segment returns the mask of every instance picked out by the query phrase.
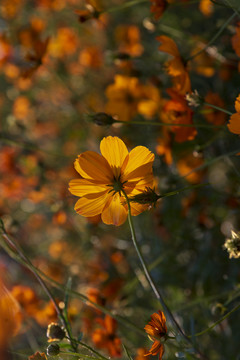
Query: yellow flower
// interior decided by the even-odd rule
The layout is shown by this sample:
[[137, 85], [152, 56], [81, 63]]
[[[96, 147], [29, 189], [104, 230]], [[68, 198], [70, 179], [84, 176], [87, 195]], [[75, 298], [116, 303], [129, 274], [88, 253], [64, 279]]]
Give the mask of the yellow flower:
[[[153, 187], [153, 179], [152, 166], [154, 159], [154, 154], [143, 146], [138, 146], [128, 153], [127, 147], [121, 139], [110, 136], [102, 139], [100, 146], [101, 155], [95, 152], [87, 151], [78, 156], [74, 164], [76, 171], [80, 174], [81, 178], [72, 180], [69, 185], [69, 189], [72, 194], [80, 197], [75, 206], [76, 212], [85, 217], [92, 217], [101, 214], [102, 221], [106, 224], [112, 224], [118, 226], [124, 223], [127, 217], [128, 210], [123, 191], [128, 195], [134, 196], [144, 191], [146, 187]], [[131, 213], [135, 216], [148, 208], [148, 205], [144, 205], [136, 203], [131, 203]]]

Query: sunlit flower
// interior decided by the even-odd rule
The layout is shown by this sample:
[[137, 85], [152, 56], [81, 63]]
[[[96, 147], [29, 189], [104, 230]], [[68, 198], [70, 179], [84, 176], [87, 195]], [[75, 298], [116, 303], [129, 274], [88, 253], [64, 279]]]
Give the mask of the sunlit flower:
[[[70, 181], [70, 192], [75, 195], [80, 197], [75, 206], [76, 212], [85, 217], [89, 217], [101, 214], [102, 221], [107, 224], [121, 225], [126, 221], [128, 211], [125, 197], [123, 191], [128, 195], [133, 196], [139, 194], [147, 187], [152, 187], [153, 181], [152, 165], [154, 160], [154, 155], [145, 146], [136, 146], [129, 154], [125, 143], [117, 137], [113, 137], [109, 136], [101, 141], [100, 148], [102, 155], [91, 151], [87, 151], [77, 157], [74, 165], [81, 178]], [[131, 206], [132, 215], [137, 215], [148, 208], [147, 206], [133, 203]]]
[[165, 338], [165, 337], [167, 333], [166, 320], [165, 316], [163, 312], [159, 310], [158, 313], [155, 313], [151, 315], [151, 320], [144, 328], [153, 343], [152, 347], [146, 355], [159, 355], [159, 359], [161, 360], [164, 353], [164, 347], [162, 343], [161, 342], [161, 338]]
[[234, 113], [230, 118], [228, 126], [227, 124], [229, 131], [235, 134], [239, 134], [240, 136], [240, 95], [239, 95], [236, 100], [235, 103], [235, 107], [236, 113]]

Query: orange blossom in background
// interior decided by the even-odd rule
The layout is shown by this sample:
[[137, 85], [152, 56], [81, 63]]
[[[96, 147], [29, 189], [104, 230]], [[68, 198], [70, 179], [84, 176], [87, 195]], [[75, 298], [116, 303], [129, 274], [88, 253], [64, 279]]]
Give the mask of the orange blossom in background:
[[147, 354], [145, 355], [155, 355], [159, 354], [159, 359], [161, 360], [164, 353], [164, 347], [160, 340], [161, 340], [161, 338], [166, 336], [167, 330], [166, 323], [166, 319], [163, 312], [159, 310], [158, 313], [155, 313], [151, 315], [151, 320], [144, 328], [147, 333], [149, 337], [153, 342], [153, 344], [151, 348]]

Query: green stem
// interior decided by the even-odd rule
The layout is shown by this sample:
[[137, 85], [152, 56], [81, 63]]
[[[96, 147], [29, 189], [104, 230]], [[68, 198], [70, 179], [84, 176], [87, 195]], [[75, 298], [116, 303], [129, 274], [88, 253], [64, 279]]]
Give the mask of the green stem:
[[181, 177], [185, 178], [193, 173], [203, 170], [204, 168], [209, 166], [221, 159], [227, 157], [235, 155], [240, 152], [240, 149], [239, 149], [223, 154], [208, 161], [192, 170], [183, 176]]
[[[102, 359], [99, 357], [95, 357], [84, 354], [81, 354], [73, 352], [65, 352], [61, 351], [60, 354], [61, 355], [68, 355], [77, 356], [79, 360], [80, 357], [84, 359], [85, 358], [89, 360], [98, 360]], [[105, 358], [105, 360], [110, 360], [106, 358]]]
[[143, 121], [128, 121], [118, 120], [114, 120], [114, 123], [123, 123], [127, 125], [142, 125], [161, 126], [168, 126], [183, 127], [187, 127], [206, 128], [216, 128], [214, 127], [221, 128], [226, 126], [224, 125], [204, 124], [185, 124], [179, 123], [181, 124], [175, 123], [165, 123], [161, 122]]
[[215, 42], [215, 41], [222, 33], [232, 20], [236, 17], [237, 13], [235, 11], [235, 13], [231, 15], [221, 27], [218, 31], [206, 45], [200, 50], [188, 58], [187, 57], [186, 62], [190, 61], [199, 55], [203, 52], [210, 46]]
[[88, 345], [80, 341], [74, 339], [74, 342], [80, 345], [84, 348], [85, 348], [91, 352], [98, 356], [98, 358], [102, 359], [103, 360], [110, 360], [98, 352]]
[[[240, 304], [239, 304], [235, 307], [224, 316], [220, 319], [211, 325], [211, 326], [204, 330], [194, 335], [194, 337], [200, 336], [206, 333], [212, 329], [217, 325], [219, 324], [233, 313], [239, 309], [240, 308]], [[191, 338], [191, 336], [188, 337]]]
[[169, 320], [186, 341], [188, 341], [202, 359], [208, 359], [197, 349], [196, 349], [191, 341], [189, 342], [189, 337], [185, 335], [185, 334], [175, 319], [171, 311], [163, 298], [162, 294], [161, 293], [157, 288], [151, 276], [145, 261], [142, 254], [139, 246], [137, 242], [135, 230], [132, 219], [130, 202], [126, 193], [124, 190], [121, 190], [125, 196], [128, 208], [128, 220], [131, 232], [132, 238], [133, 243], [142, 266], [146, 277], [156, 297], [161, 304], [165, 313]]
[[212, 104], [205, 102], [204, 101], [203, 105], [210, 107], [214, 109], [222, 112], [227, 114], [231, 116], [232, 114], [233, 116], [233, 113], [229, 111], [224, 109]]
[[177, 190], [166, 193], [162, 195], [159, 195], [159, 199], [166, 197], [172, 196], [180, 193], [186, 190], [199, 188], [200, 187], [204, 186], [209, 185], [209, 183], [205, 183], [203, 184], [199, 184], [188, 186], [185, 187]]
[[14, 240], [10, 239], [8, 235], [5, 230], [2, 220], [1, 223], [2, 236], [7, 242], [17, 253], [23, 261], [26, 266], [30, 269], [52, 302], [58, 315], [62, 322], [70, 339], [71, 344], [73, 351], [77, 351], [76, 345], [74, 343], [68, 330], [68, 325], [65, 318], [62, 313], [62, 311], [59, 307], [55, 299], [50, 290], [44, 281], [34, 269], [34, 268], [29, 258], [25, 255], [20, 247], [16, 244]]

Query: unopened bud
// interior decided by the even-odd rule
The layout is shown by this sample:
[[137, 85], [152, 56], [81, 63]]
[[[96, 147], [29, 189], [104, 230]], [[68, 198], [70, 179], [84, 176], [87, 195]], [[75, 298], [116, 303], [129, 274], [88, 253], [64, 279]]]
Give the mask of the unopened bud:
[[56, 344], [50, 344], [47, 348], [47, 355], [51, 356], [55, 356], [59, 354], [60, 350], [60, 349], [59, 345], [55, 343]]
[[226, 239], [225, 244], [224, 242], [223, 248], [227, 250], [229, 254], [229, 258], [240, 258], [240, 232], [237, 232], [231, 231], [232, 238], [228, 239]]
[[154, 190], [149, 187], [147, 187], [143, 192], [131, 197], [129, 197], [129, 201], [132, 202], [138, 203], [144, 205], [144, 204], [148, 204], [150, 206], [154, 205], [155, 206], [157, 201], [160, 197]]
[[100, 126], [111, 125], [115, 122], [114, 118], [110, 115], [103, 112], [99, 112], [92, 115], [90, 114], [87, 115], [87, 120], [89, 120], [95, 123], [95, 124]]
[[56, 323], [51, 323], [50, 325], [49, 323], [47, 330], [47, 334], [46, 334], [49, 339], [49, 341], [57, 341], [62, 340], [65, 336], [65, 332], [63, 328], [59, 325]]

